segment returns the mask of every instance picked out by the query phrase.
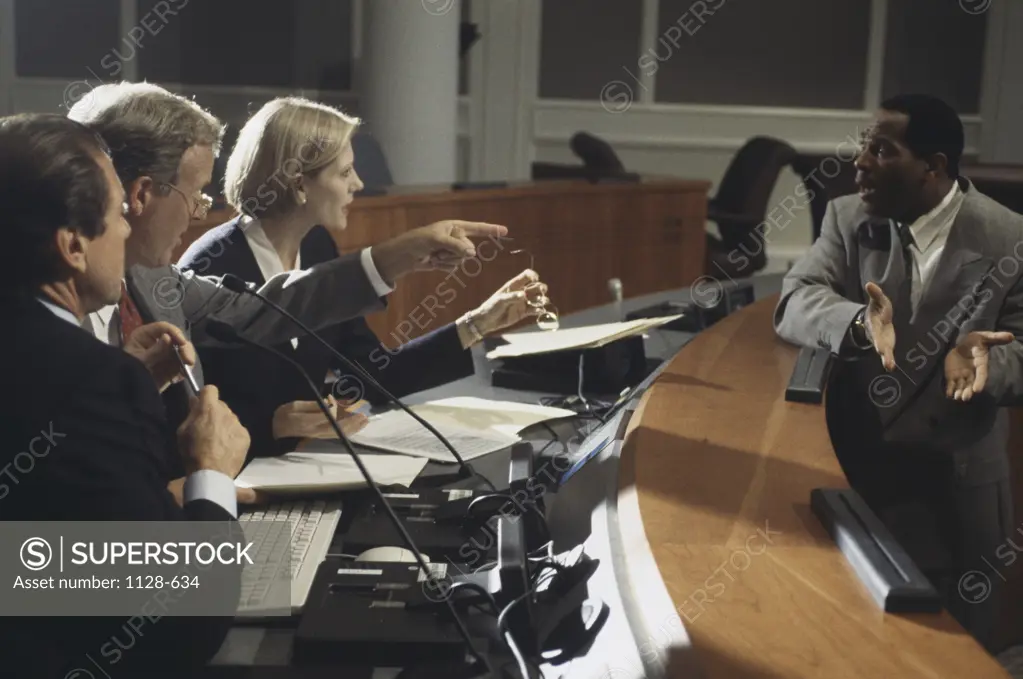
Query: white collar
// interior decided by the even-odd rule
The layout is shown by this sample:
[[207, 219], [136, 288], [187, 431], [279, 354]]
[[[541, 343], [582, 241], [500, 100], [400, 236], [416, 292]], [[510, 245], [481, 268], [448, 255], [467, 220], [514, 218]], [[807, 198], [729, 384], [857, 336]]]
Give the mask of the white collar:
[[[268, 280], [275, 275], [289, 270], [281, 260], [275, 248], [265, 233], [258, 220], [253, 220], [240, 227], [247, 240], [264, 280]], [[296, 270], [301, 268], [301, 255], [297, 252], [295, 266]]]
[[54, 303], [43, 296], [39, 296], [37, 299], [55, 315], [60, 318], [80, 328], [81, 325], [77, 318], [67, 309]]
[[953, 182], [953, 186], [939, 204], [929, 212], [921, 216], [908, 227], [918, 248], [925, 251], [940, 233], [947, 227], [951, 225], [952, 220], [948, 218], [958, 206], [958, 200], [953, 207], [953, 202], [961, 193], [957, 182]]

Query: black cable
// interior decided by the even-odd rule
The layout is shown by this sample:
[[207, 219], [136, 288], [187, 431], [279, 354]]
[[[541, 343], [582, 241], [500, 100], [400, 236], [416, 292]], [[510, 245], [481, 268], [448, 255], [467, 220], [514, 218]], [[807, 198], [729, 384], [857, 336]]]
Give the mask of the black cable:
[[451, 453], [459, 465], [462, 474], [467, 477], [475, 476], [483, 480], [490, 489], [496, 491], [496, 487], [487, 479], [475, 471], [462, 457], [448, 440], [436, 429], [424, 419], [412, 411], [399, 399], [386, 389], [362, 367], [342, 354], [295, 316], [264, 295], [253, 289], [243, 280], [232, 274], [225, 274], [221, 280], [224, 287], [235, 292], [244, 293], [254, 296], [293, 322], [352, 370], [360, 375], [387, 398], [434, 435]]
[[[530, 596], [534, 594], [541, 583], [537, 582], [527, 591], [510, 602], [501, 612], [498, 616], [497, 623], [499, 633], [506, 639], [506, 643], [514, 656], [521, 675], [526, 679], [530, 679], [531, 675], [529, 671], [525, 666], [526, 660], [519, 649], [511, 632], [505, 629], [505, 625], [508, 614], [513, 607]], [[557, 574], [553, 573], [548, 579], [549, 580]]]
[[[387, 513], [391, 522], [397, 530], [415, 558], [424, 575], [430, 577], [433, 572], [401, 522], [392, 509], [361, 459], [353, 448], [321, 396], [315, 384], [304, 369], [292, 358], [276, 350], [243, 337], [232, 328], [224, 323], [214, 322], [210, 324], [209, 330], [219, 327], [223, 329], [223, 336], [228, 337], [232, 336], [245, 345], [258, 349], [289, 363], [298, 371], [309, 385], [316, 398], [316, 402], [334, 430], [338, 438], [359, 469], [362, 475], [374, 493], [377, 500]], [[472, 656], [488, 670], [492, 671], [490, 664], [475, 648], [468, 631], [455, 609], [454, 605], [448, 597], [444, 597], [458, 631]]]
[[[481, 501], [493, 498], [499, 498], [508, 500], [518, 507], [518, 502], [513, 498], [511, 494], [503, 492], [496, 492], [482, 495], [475, 497], [469, 504], [466, 510], [466, 518], [472, 518], [473, 506], [477, 503]], [[530, 509], [539, 519], [544, 532], [544, 537], [548, 543], [552, 540], [548, 524], [546, 518], [536, 505], [537, 498], [533, 496], [526, 503]]]
[[464, 581], [454, 583], [449, 590], [449, 596], [453, 595], [455, 591], [462, 589], [476, 591], [482, 595], [490, 605], [495, 616], [499, 615], [500, 609], [495, 600], [492, 594], [483, 587], [477, 583]]

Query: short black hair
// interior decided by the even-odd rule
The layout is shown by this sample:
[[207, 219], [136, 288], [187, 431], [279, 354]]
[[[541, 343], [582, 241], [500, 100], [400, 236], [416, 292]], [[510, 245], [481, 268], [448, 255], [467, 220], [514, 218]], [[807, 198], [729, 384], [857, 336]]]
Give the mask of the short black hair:
[[939, 98], [924, 94], [902, 94], [887, 99], [880, 104], [882, 109], [906, 114], [909, 119], [905, 135], [905, 141], [910, 150], [918, 157], [924, 157], [939, 153], [944, 154], [948, 160], [948, 174], [950, 178], [958, 178], [960, 161], [964, 147], [964, 131], [962, 122], [955, 110], [947, 103]]
[[58, 280], [59, 268], [53, 249], [54, 236], [61, 227], [69, 228], [91, 239], [102, 235], [109, 198], [107, 180], [95, 156], [99, 153], [110, 154], [107, 146], [98, 135], [83, 125], [58, 114], [20, 114], [0, 118], [0, 206], [4, 207], [0, 219], [0, 290], [9, 293], [19, 293], [37, 289], [40, 285]]

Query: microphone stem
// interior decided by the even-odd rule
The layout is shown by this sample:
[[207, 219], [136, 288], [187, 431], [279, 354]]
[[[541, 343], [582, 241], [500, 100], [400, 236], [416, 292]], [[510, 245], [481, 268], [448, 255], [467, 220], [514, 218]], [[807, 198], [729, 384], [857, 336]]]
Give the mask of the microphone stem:
[[[432, 578], [433, 574], [421, 553], [373, 479], [360, 457], [355, 451], [328, 407], [315, 384], [306, 371], [296, 361], [282, 353], [238, 335], [237, 339], [245, 345], [259, 349], [291, 364], [302, 376], [309, 386], [321, 411], [328, 420], [332, 428], [383, 508], [405, 544], [413, 554], [425, 577]], [[451, 614], [460, 635], [474, 658], [490, 670], [488, 663], [476, 650], [472, 643], [468, 630], [456, 612], [450, 597], [445, 595], [444, 599]]]
[[[415, 413], [399, 399], [386, 389], [362, 367], [342, 354], [306, 325], [299, 319], [282, 307], [257, 291], [245, 285], [244, 290], [262, 301], [293, 322], [352, 370], [356, 372], [384, 395], [388, 399], [430, 432], [447, 448], [458, 463], [464, 477], [474, 476], [475, 473], [453, 446], [440, 432], [424, 419]], [[497, 492], [495, 486], [487, 478], [480, 475], [480, 477], [492, 491]]]

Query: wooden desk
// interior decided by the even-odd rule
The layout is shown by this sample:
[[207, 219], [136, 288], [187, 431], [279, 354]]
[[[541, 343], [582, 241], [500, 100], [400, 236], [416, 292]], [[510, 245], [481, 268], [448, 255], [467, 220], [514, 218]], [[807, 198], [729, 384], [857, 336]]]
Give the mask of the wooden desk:
[[669, 663], [669, 676], [684, 676], [671, 668], [699, 665], [708, 679], [861, 677], [868, 679], [895, 677], [1008, 677], [1001, 667], [948, 615], [886, 615], [880, 610], [810, 510], [809, 499], [813, 487], [848, 487], [829, 440], [823, 406], [787, 403], [783, 397], [798, 350], [775, 337], [770, 320], [778, 296], [769, 297], [727, 317], [687, 345], [645, 394], [627, 432], [621, 454], [619, 493], [634, 485], [642, 523], [658, 569], [692, 644]]
[[[706, 196], [711, 182], [661, 178], [646, 178], [636, 183], [593, 184], [582, 181], [553, 181], [514, 183], [504, 188], [453, 190], [449, 187], [397, 187], [384, 196], [360, 197], [352, 204], [347, 229], [335, 237], [341, 251], [351, 251], [378, 243], [410, 229], [445, 219], [461, 219], [506, 224], [513, 240], [483, 245], [479, 261], [467, 264], [453, 276], [431, 272], [406, 277], [390, 297], [388, 310], [367, 318], [379, 337], [393, 347], [404, 333], [414, 337], [437, 328], [482, 302], [507, 280], [530, 264], [528, 255], [511, 256], [510, 251], [523, 248], [535, 254], [535, 268], [549, 287], [550, 298], [562, 315], [608, 302], [607, 279], [620, 278], [627, 297], [688, 286], [703, 274], [705, 242]], [[206, 230], [231, 218], [234, 213], [220, 210], [186, 232], [180, 252]]]

